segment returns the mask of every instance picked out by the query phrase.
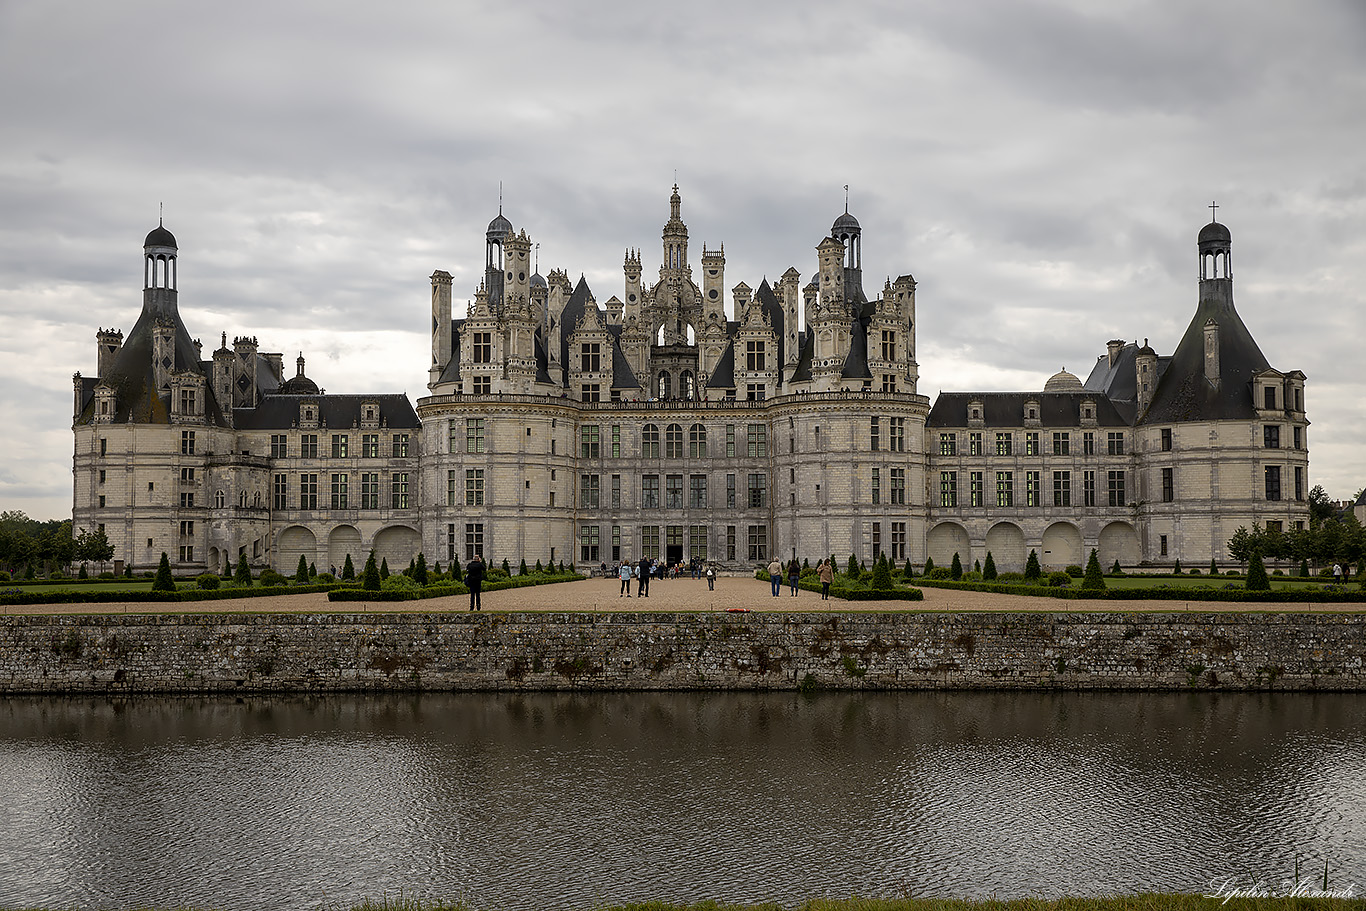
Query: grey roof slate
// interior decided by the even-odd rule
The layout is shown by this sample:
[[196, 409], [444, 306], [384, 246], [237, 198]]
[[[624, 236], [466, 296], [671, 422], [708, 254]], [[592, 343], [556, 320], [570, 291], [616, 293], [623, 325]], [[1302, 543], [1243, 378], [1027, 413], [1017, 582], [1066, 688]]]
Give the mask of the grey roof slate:
[[[724, 389], [735, 389], [734, 370], [734, 342], [733, 337], [726, 347], [711, 374], [706, 384], [707, 388]], [[735, 323], [731, 323], [730, 327], [733, 333]]]
[[266, 395], [256, 408], [240, 408], [234, 410], [234, 422], [237, 428], [246, 430], [287, 429], [295, 426], [299, 418], [299, 407], [305, 401], [318, 403], [320, 422], [332, 431], [360, 426], [362, 404], [369, 402], [378, 403], [381, 423], [389, 428], [414, 429], [419, 428], [419, 422], [412, 404], [404, 394], [329, 394], [316, 396]]
[[926, 422], [926, 427], [963, 428], [968, 427], [968, 403], [979, 399], [983, 405], [983, 424], [988, 427], [1020, 427], [1024, 425], [1025, 404], [1027, 400], [1038, 401], [1040, 408], [1040, 424], [1044, 427], [1081, 427], [1081, 402], [1088, 399], [1096, 403], [1096, 424], [1103, 427], [1128, 427], [1132, 419], [1118, 405], [1101, 395], [1085, 392], [1056, 393], [996, 392], [949, 392], [938, 395]]

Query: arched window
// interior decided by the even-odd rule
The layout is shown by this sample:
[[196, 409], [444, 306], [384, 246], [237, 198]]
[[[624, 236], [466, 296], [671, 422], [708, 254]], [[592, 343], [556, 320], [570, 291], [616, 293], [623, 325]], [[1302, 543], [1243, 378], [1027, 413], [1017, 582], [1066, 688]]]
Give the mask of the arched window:
[[705, 459], [707, 455], [707, 438], [705, 426], [699, 423], [692, 425], [690, 429], [689, 456], [693, 459]]
[[642, 446], [641, 457], [646, 458], [659, 458], [660, 452], [660, 439], [659, 428], [653, 424], [648, 424], [643, 427], [642, 438]]
[[671, 424], [666, 427], [665, 450], [666, 458], [683, 458], [683, 431], [680, 424]]
[[685, 370], [680, 373], [680, 396], [686, 400], [692, 400], [696, 398], [696, 392], [694, 376], [691, 371]]
[[221, 509], [225, 507], [226, 499], [224, 491], [218, 490], [215, 494], [215, 507]]
[[672, 388], [670, 374], [666, 371], [662, 371], [659, 376], [658, 381], [658, 398], [663, 400], [671, 398]]

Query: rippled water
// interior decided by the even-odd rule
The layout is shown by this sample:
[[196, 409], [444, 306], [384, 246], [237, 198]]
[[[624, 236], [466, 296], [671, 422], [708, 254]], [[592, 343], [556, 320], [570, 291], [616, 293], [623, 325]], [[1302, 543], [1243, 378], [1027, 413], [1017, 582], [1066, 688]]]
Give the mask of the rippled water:
[[655, 899], [753, 901], [851, 895], [1045, 896], [1153, 890], [1199, 891], [1215, 877], [1288, 878], [1297, 852], [1309, 868], [1329, 857], [1333, 884], [1366, 883], [1366, 698], [1350, 695], [925, 693], [917, 694], [793, 694], [452, 695], [226, 700], [9, 699], [0, 703], [0, 906], [190, 906], [248, 910], [335, 907], [397, 891], [465, 900], [484, 908], [585, 908], [601, 902]]

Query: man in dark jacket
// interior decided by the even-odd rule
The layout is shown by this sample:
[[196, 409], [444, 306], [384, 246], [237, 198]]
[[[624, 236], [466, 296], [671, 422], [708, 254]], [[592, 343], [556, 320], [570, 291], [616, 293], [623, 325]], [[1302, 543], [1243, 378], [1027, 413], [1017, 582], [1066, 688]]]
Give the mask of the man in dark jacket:
[[475, 554], [474, 558], [467, 564], [465, 581], [470, 593], [470, 611], [481, 610], [481, 592], [486, 568], [481, 555]]
[[638, 586], [637, 597], [648, 597], [648, 593], [651, 571], [651, 560], [647, 557], [642, 557], [637, 566], [638, 574]]

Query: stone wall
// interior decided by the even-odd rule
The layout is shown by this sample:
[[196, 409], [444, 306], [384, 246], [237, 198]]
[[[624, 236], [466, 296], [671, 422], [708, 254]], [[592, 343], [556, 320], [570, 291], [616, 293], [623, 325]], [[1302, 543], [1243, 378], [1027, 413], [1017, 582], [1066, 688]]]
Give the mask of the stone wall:
[[805, 686], [846, 689], [1014, 688], [1366, 690], [1366, 614], [1221, 613], [856, 613], [839, 614], [573, 613], [58, 616], [21, 616], [0, 618], [0, 693], [351, 691], [360, 690], [793, 689]]

